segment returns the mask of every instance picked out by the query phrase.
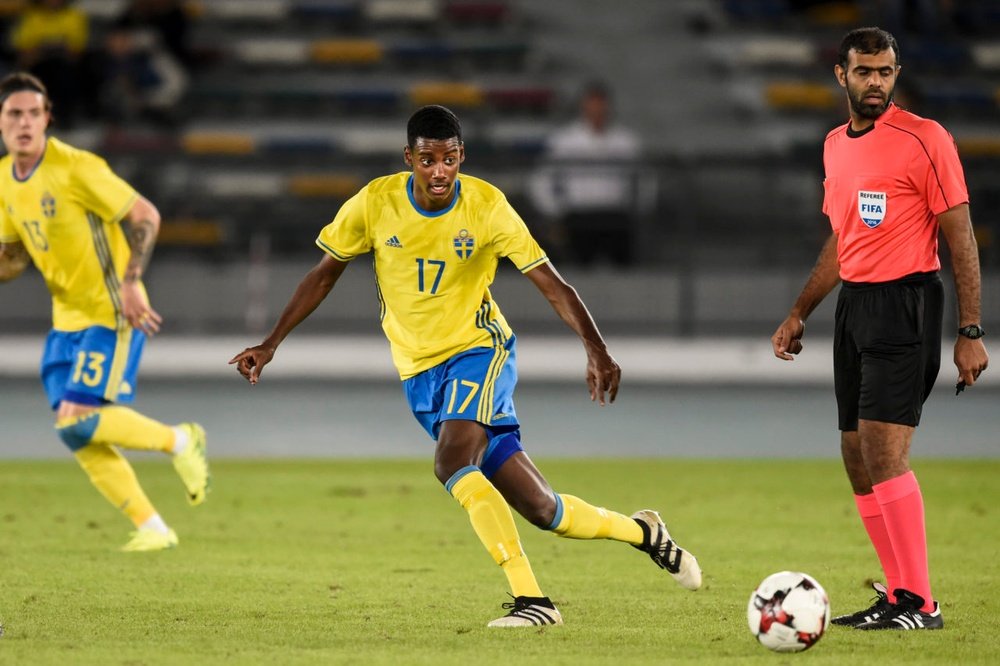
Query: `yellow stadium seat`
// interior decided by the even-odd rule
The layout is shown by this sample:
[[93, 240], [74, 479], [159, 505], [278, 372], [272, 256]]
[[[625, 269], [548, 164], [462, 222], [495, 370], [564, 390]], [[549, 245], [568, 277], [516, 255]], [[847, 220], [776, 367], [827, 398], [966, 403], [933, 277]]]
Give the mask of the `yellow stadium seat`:
[[983, 136], [979, 137], [965, 137], [955, 140], [960, 154], [964, 157], [969, 157], [1000, 156], [1000, 137], [988, 136]]
[[355, 176], [334, 174], [299, 174], [291, 177], [288, 184], [288, 189], [293, 195], [304, 198], [317, 197], [338, 197], [346, 199], [354, 195], [364, 184]]
[[473, 84], [449, 82], [427, 82], [413, 85], [409, 92], [412, 103], [416, 105], [439, 104], [447, 106], [470, 108], [483, 106], [485, 99], [484, 91], [480, 87]]
[[830, 85], [802, 82], [779, 82], [770, 84], [766, 87], [765, 96], [768, 104], [773, 108], [789, 110], [820, 110], [833, 109], [838, 102], [839, 98]]
[[345, 39], [343, 40], [323, 40], [312, 43], [309, 50], [311, 60], [318, 63], [329, 64], [372, 64], [380, 62], [383, 58], [384, 52], [382, 45], [376, 40], [355, 40]]
[[185, 151], [192, 154], [234, 154], [241, 155], [250, 154], [255, 151], [255, 140], [248, 135], [210, 132], [191, 132], [183, 137], [182, 144]]
[[160, 227], [157, 239], [158, 244], [177, 246], [195, 246], [206, 247], [220, 245], [223, 241], [225, 235], [221, 225], [217, 220], [192, 218], [165, 219]]

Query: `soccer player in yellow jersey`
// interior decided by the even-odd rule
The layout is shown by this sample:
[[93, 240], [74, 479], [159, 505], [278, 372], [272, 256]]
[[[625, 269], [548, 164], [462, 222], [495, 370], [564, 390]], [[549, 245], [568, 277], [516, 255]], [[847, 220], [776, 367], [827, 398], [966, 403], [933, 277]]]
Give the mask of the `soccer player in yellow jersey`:
[[514, 602], [503, 605], [510, 612], [488, 624], [493, 628], [563, 624], [560, 613], [540, 589], [520, 542], [510, 506], [537, 527], [571, 539], [616, 539], [644, 551], [688, 590], [700, 587], [702, 576], [695, 557], [675, 544], [655, 510], [641, 510], [630, 516], [590, 505], [576, 496], [555, 493], [523, 450], [513, 400], [516, 381], [515, 338], [489, 291], [500, 259], [506, 257], [533, 282], [564, 322], [581, 338], [587, 357], [587, 380], [592, 401], [615, 401], [621, 372], [578, 293], [561, 278], [502, 193], [484, 180], [458, 174], [465, 155], [460, 123], [452, 112], [438, 105], [419, 108], [409, 120], [403, 158], [413, 170], [375, 179], [343, 205], [333, 221], [320, 232], [317, 243], [326, 254], [301, 282], [271, 332], [260, 345], [246, 349], [230, 361], [254, 385], [282, 340], [322, 302], [352, 259], [373, 253], [382, 323], [413, 414], [435, 441], [435, 475], [467, 512], [477, 536], [507, 577]]
[[27, 73], [14, 73], [0, 81], [0, 132], [8, 154], [0, 161], [0, 282], [18, 277], [31, 260], [42, 275], [52, 296], [53, 326], [46, 340], [41, 366], [42, 383], [56, 418], [56, 430], [98, 490], [133, 522], [136, 529], [123, 549], [130, 552], [160, 550], [177, 546], [178, 540], [148, 499], [118, 447], [160, 451], [169, 454], [194, 506], [204, 501], [209, 482], [204, 430], [193, 422], [170, 427], [122, 405], [133, 401], [140, 357], [146, 337], [158, 332], [162, 320], [150, 304], [141, 279], [153, 249], [159, 225], [159, 211], [117, 175], [98, 157], [47, 136], [52, 106], [42, 81]]

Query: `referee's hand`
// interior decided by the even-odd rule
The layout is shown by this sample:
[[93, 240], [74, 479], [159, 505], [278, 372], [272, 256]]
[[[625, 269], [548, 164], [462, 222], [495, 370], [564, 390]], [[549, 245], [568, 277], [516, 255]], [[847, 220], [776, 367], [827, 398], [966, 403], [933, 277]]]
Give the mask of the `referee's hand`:
[[800, 339], [804, 333], [804, 323], [796, 316], [789, 315], [779, 326], [771, 338], [772, 348], [775, 356], [780, 359], [789, 361], [794, 360], [794, 356], [802, 351], [803, 347]]

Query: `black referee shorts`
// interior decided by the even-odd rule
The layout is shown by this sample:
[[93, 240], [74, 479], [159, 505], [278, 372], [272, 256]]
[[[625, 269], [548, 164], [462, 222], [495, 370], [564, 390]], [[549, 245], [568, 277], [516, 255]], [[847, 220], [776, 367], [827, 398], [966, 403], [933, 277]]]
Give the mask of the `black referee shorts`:
[[834, 348], [834, 373], [840, 431], [856, 431], [859, 419], [914, 426], [919, 424], [923, 404], [933, 388], [940, 366], [943, 307], [943, 285], [937, 273], [919, 273], [886, 283], [842, 283], [836, 309]]

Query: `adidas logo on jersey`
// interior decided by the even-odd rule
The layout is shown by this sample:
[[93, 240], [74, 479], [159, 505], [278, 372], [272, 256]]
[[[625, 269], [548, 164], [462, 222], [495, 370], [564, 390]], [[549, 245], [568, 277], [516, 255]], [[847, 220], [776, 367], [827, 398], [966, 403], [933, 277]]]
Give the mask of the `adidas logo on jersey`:
[[385, 245], [389, 247], [399, 248], [403, 247], [398, 237], [394, 235], [385, 242]]

